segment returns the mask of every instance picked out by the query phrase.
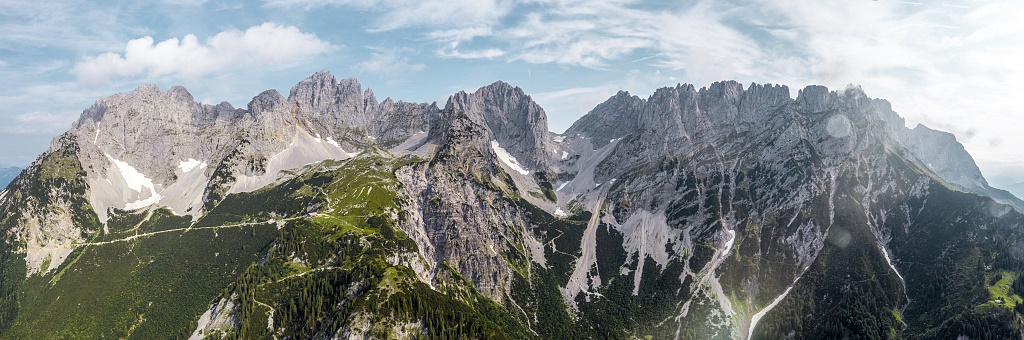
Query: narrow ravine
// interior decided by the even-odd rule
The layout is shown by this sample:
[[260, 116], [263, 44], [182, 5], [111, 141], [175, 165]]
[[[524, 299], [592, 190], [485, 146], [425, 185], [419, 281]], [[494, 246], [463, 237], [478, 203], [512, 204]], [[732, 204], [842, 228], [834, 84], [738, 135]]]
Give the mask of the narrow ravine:
[[[890, 257], [886, 248], [879, 243], [879, 247], [887, 263], [895, 274], [897, 275], [901, 282], [903, 289], [904, 296], [908, 304], [902, 307], [900, 311], [902, 314], [902, 312], [910, 302], [909, 296], [907, 290], [907, 286], [904, 278], [894, 265]], [[903, 326], [904, 330], [908, 326], [904, 320], [900, 320], [900, 322]]]
[[906, 289], [906, 285], [904, 277], [903, 277], [894, 265], [885, 247], [879, 246], [887, 263], [893, 271], [899, 278], [904, 288], [905, 289]]
[[747, 340], [751, 339], [755, 328], [758, 322], [771, 310], [779, 303], [783, 300], [797, 283], [801, 277], [797, 277], [797, 279], [780, 295], [768, 305], [760, 311], [754, 314], [751, 319], [750, 325], [748, 329], [748, 335]]

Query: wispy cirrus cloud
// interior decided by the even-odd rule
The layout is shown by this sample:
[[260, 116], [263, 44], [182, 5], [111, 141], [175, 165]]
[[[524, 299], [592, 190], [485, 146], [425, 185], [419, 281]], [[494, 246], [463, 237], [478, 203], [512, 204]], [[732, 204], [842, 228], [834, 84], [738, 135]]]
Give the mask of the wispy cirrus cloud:
[[372, 13], [379, 16], [367, 30], [373, 32], [385, 31], [408, 27], [441, 27], [445, 28], [460, 27], [474, 27], [489, 26], [497, 24], [499, 20], [509, 14], [513, 7], [513, 0], [448, 0], [444, 1], [432, 0], [417, 1], [411, 0], [265, 0], [264, 4], [269, 7], [280, 8], [299, 8], [307, 10], [311, 10], [329, 6], [334, 7], [345, 7]]
[[730, 76], [750, 74], [755, 69], [763, 54], [756, 41], [735, 28], [725, 24], [722, 6], [708, 1], [666, 8], [645, 8], [645, 3], [633, 1], [594, 1], [556, 0], [547, 2], [525, 15], [523, 20], [497, 34], [493, 38], [510, 46], [510, 59], [535, 63], [551, 63], [600, 69], [632, 59], [638, 54], [645, 55], [644, 61], [665, 70], [684, 71], [693, 78], [711, 81]]
[[736, 30], [722, 23], [721, 5], [706, 1], [666, 8], [650, 8], [644, 2], [625, 0], [537, 0], [514, 2], [503, 0], [414, 1], [392, 0], [268, 0], [264, 3], [269, 7], [314, 9], [331, 6], [369, 12], [381, 16], [367, 31], [378, 32], [412, 28], [420, 29], [422, 38], [437, 44], [435, 54], [442, 58], [483, 59], [503, 58], [509, 61], [521, 61], [537, 64], [554, 64], [602, 69], [624, 58], [640, 52], [657, 55], [651, 63], [657, 63], [664, 68], [720, 75], [706, 70], [731, 68], [745, 71], [754, 67], [752, 61], [760, 55], [757, 44]]
[[14, 124], [5, 125], [0, 127], [0, 131], [7, 133], [22, 135], [25, 134], [55, 134], [63, 131], [69, 128], [72, 121], [78, 117], [78, 113], [73, 111], [56, 113], [38, 111], [21, 114], [14, 117]]
[[[117, 35], [124, 32], [137, 32], [141, 30], [138, 26], [125, 23], [120, 16], [126, 14], [119, 10], [103, 9], [81, 1], [62, 0], [44, 1], [20, 0], [0, 1], [0, 36], [0, 52], [18, 52], [37, 49], [43, 47], [61, 51], [84, 51], [111, 46], [117, 41]], [[104, 25], [95, 25], [99, 22]]]
[[1019, 62], [1019, 56], [1024, 54], [1024, 26], [1015, 15], [1024, 11], [1024, 3], [1013, 1], [979, 1], [918, 3], [877, 1], [821, 2], [802, 0], [769, 1], [760, 0], [736, 14], [741, 19], [755, 24], [757, 29], [777, 37], [781, 44], [769, 52], [786, 53], [794, 62], [789, 73], [761, 72], [766, 79], [793, 84], [820, 83], [834, 88], [850, 83], [862, 85], [870, 96], [889, 99], [897, 111], [911, 124], [921, 123], [955, 133], [989, 176], [1017, 173], [1024, 167], [1024, 152], [1002, 146], [1005, 141], [1024, 142], [1019, 137], [1019, 126], [1024, 126], [1024, 110], [1012, 99], [1024, 96], [1020, 84], [1024, 83], [1024, 64]]
[[336, 48], [330, 43], [319, 39], [315, 34], [302, 32], [294, 26], [285, 26], [272, 23], [266, 23], [243, 30], [230, 29], [218, 33], [201, 43], [195, 35], [189, 34], [180, 39], [174, 38], [157, 43], [149, 36], [131, 40], [126, 45], [123, 53], [110, 52], [84, 58], [75, 65], [72, 72], [80, 82], [88, 84], [102, 84], [119, 77], [134, 77], [144, 75], [150, 77], [171, 76], [188, 80], [193, 80], [205, 75], [220, 71], [245, 67], [277, 65], [316, 56]]
[[377, 48], [371, 48], [376, 52], [372, 52], [369, 60], [358, 63], [353, 67], [355, 70], [381, 74], [389, 76], [395, 76], [404, 75], [413, 72], [417, 72], [421, 71], [425, 68], [425, 64], [419, 63], [412, 63], [408, 57], [401, 55], [400, 51]]

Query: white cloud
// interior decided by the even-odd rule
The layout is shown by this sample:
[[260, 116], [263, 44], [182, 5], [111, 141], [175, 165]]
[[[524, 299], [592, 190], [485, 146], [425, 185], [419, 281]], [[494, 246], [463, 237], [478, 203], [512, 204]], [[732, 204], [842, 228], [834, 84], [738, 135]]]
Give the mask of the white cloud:
[[436, 51], [436, 54], [444, 58], [467, 59], [491, 59], [503, 56], [507, 53], [501, 49], [493, 48], [480, 50], [462, 51], [455, 49], [441, 49]]
[[507, 29], [495, 38], [506, 40], [516, 52], [511, 58], [534, 63], [552, 63], [576, 65], [592, 68], [601, 68], [606, 66], [608, 60], [618, 58], [635, 49], [651, 47], [653, 42], [642, 35], [643, 28], [637, 26], [640, 12], [622, 7], [613, 9], [618, 13], [614, 16], [605, 15], [588, 7], [606, 5], [598, 2], [586, 3], [561, 3], [554, 7], [545, 7], [541, 10], [527, 14], [523, 20], [513, 27]]
[[382, 1], [387, 10], [374, 29], [383, 31], [406, 27], [419, 26], [479, 27], [493, 25], [500, 19], [510, 12], [512, 3], [508, 0], [446, 0], [418, 1], [396, 0], [394, 1]]
[[[116, 35], [135, 31], [137, 27], [124, 22], [119, 15], [119, 11], [105, 10], [97, 6], [80, 1], [64, 0], [41, 1], [25, 0], [6, 0], [0, 2], [0, 42], [0, 46], [9, 51], [30, 51], [42, 48], [51, 48], [59, 51], [74, 50], [88, 50], [110, 46]], [[97, 26], [96, 23], [105, 23]]]
[[410, 63], [408, 58], [400, 55], [395, 51], [379, 51], [371, 53], [371, 59], [366, 61], [361, 62], [355, 65], [353, 69], [372, 73], [376, 73], [395, 76], [409, 73], [422, 71], [426, 66], [423, 64]]
[[379, 18], [369, 30], [374, 32], [391, 30], [410, 27], [441, 27], [445, 28], [460, 27], [481, 27], [494, 25], [511, 11], [513, 2], [508, 0], [350, 0], [264, 0], [265, 4], [270, 7], [285, 8], [302, 8], [310, 10], [328, 6], [340, 6], [379, 14]]
[[434, 31], [427, 34], [428, 38], [444, 42], [448, 42], [451, 47], [457, 47], [459, 43], [472, 40], [473, 38], [485, 36], [489, 36], [494, 33], [492, 27], [488, 26], [470, 26], [468, 27], [445, 30]]
[[378, 5], [383, 1], [377, 0], [265, 0], [264, 2], [266, 6], [270, 7], [285, 8], [301, 8], [307, 10], [311, 10], [328, 6], [350, 6], [358, 8], [370, 8]]
[[55, 114], [47, 112], [32, 112], [15, 116], [14, 119], [15, 124], [3, 126], [0, 130], [6, 133], [19, 134], [54, 134], [62, 132], [70, 127], [72, 122], [79, 116], [74, 112], [64, 112]]
[[206, 3], [208, 1], [206, 0], [163, 0], [165, 3], [173, 5], [186, 6], [200, 6]]
[[319, 55], [331, 50], [333, 46], [329, 43], [321, 40], [314, 34], [302, 32], [294, 26], [282, 26], [271, 22], [249, 28], [243, 32], [233, 29], [220, 32], [201, 44], [195, 35], [189, 34], [180, 40], [173, 38], [154, 44], [154, 39], [148, 36], [128, 41], [123, 54], [107, 53], [84, 58], [76, 64], [72, 72], [80, 82], [88, 84], [103, 84], [116, 77], [135, 77], [145, 75], [151, 77], [171, 76], [191, 80], [216, 72], [235, 68], [257, 66], [276, 66]]
[[[518, 17], [505, 18], [510, 24], [493, 32], [476, 29], [452, 30], [431, 33], [427, 36], [445, 45], [436, 52], [441, 57], [490, 58], [503, 55], [509, 59], [541, 64], [551, 63], [597, 69], [604, 69], [638, 53], [649, 54], [644, 61], [665, 69], [686, 71], [693, 78], [714, 81], [723, 77], [754, 73], [762, 53], [754, 41], [737, 30], [722, 23], [720, 11], [709, 2], [666, 10], [641, 9], [644, 4], [633, 1], [598, 1], [554, 0], [550, 1], [535, 1]], [[492, 47], [467, 52], [460, 49], [462, 42], [481, 37], [486, 38]], [[480, 54], [481, 50], [501, 53]], [[451, 36], [468, 38], [456, 39]]]

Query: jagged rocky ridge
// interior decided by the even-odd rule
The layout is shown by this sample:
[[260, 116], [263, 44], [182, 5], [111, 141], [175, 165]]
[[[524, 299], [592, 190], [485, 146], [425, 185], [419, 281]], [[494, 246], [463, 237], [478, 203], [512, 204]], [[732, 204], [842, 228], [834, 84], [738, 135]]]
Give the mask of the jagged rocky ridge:
[[[988, 185], [970, 156], [952, 135], [920, 126], [910, 130], [884, 100], [870, 99], [857, 87], [831, 92], [820, 86], [805, 87], [794, 100], [786, 86], [719, 82], [698, 90], [689, 84], [660, 89], [646, 100], [620, 91], [558, 135], [548, 132], [545, 112], [520, 89], [498, 81], [475, 92], [454, 94], [444, 106], [378, 100], [354, 79], [338, 80], [323, 71], [297, 84], [286, 98], [272, 90], [260, 94], [244, 109], [196, 103], [183, 87], [162, 91], [151, 85], [98, 101], [0, 196], [6, 241], [0, 327], [23, 335], [44, 307], [26, 306], [20, 315], [17, 301], [48, 292], [36, 281], [46, 279], [53, 288], [90, 271], [88, 266], [67, 271], [91, 247], [136, 240], [140, 232], [118, 240], [121, 221], [138, 219], [135, 231], [161, 218], [178, 221], [187, 236], [262, 217], [277, 225], [279, 237], [250, 235], [245, 242], [263, 242], [266, 250], [236, 258], [245, 265], [206, 284], [212, 290], [237, 277], [225, 293], [198, 298], [191, 325], [176, 325], [196, 336], [218, 332], [242, 338], [260, 332], [285, 337], [446, 336], [446, 323], [413, 313], [404, 319], [408, 296], [369, 299], [380, 292], [359, 282], [375, 282], [387, 272], [408, 272], [409, 282], [378, 285], [386, 292], [402, 286], [417, 301], [449, 299], [455, 311], [467, 306], [485, 325], [455, 329], [471, 336], [718, 338], [821, 338], [849, 336], [927, 338], [977, 334], [1021, 336], [1020, 311], [988, 294], [988, 287], [1019, 277], [1022, 258], [1020, 200]], [[292, 319], [288, 297], [249, 287], [247, 281], [278, 284], [281, 276], [328, 280], [325, 273], [342, 267], [363, 268], [365, 254], [352, 258], [351, 247], [388, 249], [393, 255], [376, 255], [391, 268], [376, 276], [358, 270], [330, 282], [348, 293], [314, 323]], [[385, 231], [392, 224], [399, 233], [355, 237], [351, 231], [323, 246], [349, 245], [327, 257], [293, 249], [294, 233], [307, 227], [301, 217], [312, 211], [323, 213], [312, 225], [343, 226], [357, 216], [356, 229]], [[244, 200], [294, 202], [242, 208]], [[273, 269], [278, 260], [305, 269]], [[254, 313], [253, 301], [267, 308], [266, 314]], [[372, 191], [387, 193], [377, 206]], [[141, 333], [158, 329], [143, 321]], [[281, 282], [286, 293], [300, 286]]]

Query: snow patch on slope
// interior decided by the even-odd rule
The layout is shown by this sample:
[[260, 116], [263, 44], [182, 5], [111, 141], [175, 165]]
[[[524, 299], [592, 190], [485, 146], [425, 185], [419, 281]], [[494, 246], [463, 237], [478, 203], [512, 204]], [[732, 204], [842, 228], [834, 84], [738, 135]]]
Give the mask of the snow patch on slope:
[[202, 165], [205, 169], [206, 163], [192, 158], [190, 158], [186, 161], [181, 161], [178, 167], [182, 172], [187, 173], [194, 169], [198, 166]]
[[528, 175], [530, 174], [529, 170], [524, 168], [516, 159], [503, 148], [500, 145], [497, 141], [492, 140], [490, 144], [492, 149], [500, 160], [507, 166], [513, 170], [523, 175]]
[[144, 187], [152, 191], [155, 190], [151, 179], [142, 174], [129, 164], [115, 159], [108, 154], [104, 153], [107, 158], [114, 163], [125, 181], [129, 188], [138, 192], [141, 192]]
[[[334, 140], [330, 137], [327, 137], [326, 140], [328, 144], [332, 145], [337, 148], [340, 149], [342, 148], [338, 142]], [[350, 157], [354, 156], [354, 154], [349, 154]]]
[[[150, 178], [138, 171], [128, 163], [120, 161], [112, 157], [109, 154], [103, 153], [109, 160], [114, 163], [120, 174], [120, 177], [129, 189], [133, 190], [142, 195], [139, 199], [133, 202], [125, 203], [124, 210], [133, 210], [149, 206], [158, 203], [162, 197], [158, 193], [157, 189]], [[149, 191], [148, 197], [143, 189]]]
[[748, 335], [747, 340], [751, 339], [755, 328], [758, 322], [771, 310], [779, 303], [785, 298], [795, 285], [799, 278], [799, 276], [785, 291], [764, 308], [753, 315], [751, 319], [750, 325], [748, 329]]
[[341, 148], [339, 144], [329, 137], [324, 140], [313, 136], [303, 128], [297, 128], [289, 146], [269, 159], [266, 165], [266, 171], [263, 175], [253, 176], [238, 176], [236, 183], [228, 193], [250, 192], [261, 188], [273, 183], [282, 178], [284, 170], [290, 170], [300, 168], [307, 165], [330, 159], [343, 160], [354, 156], [358, 153], [350, 153]]
[[886, 248], [880, 245], [879, 244], [879, 248], [880, 248], [887, 263], [893, 271], [899, 278], [903, 283], [904, 286], [906, 286], [904, 277], [903, 277], [894, 265], [893, 261], [892, 261]]
[[556, 208], [556, 209], [553, 214], [555, 217], [559, 217], [562, 218], [568, 217], [568, 214], [564, 212], [561, 208]]

